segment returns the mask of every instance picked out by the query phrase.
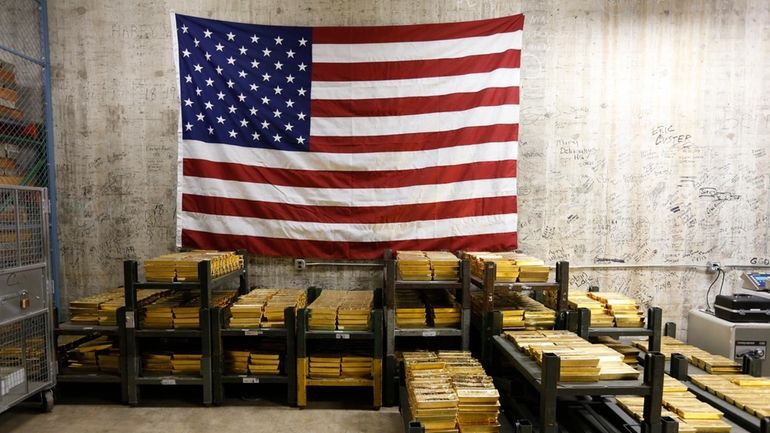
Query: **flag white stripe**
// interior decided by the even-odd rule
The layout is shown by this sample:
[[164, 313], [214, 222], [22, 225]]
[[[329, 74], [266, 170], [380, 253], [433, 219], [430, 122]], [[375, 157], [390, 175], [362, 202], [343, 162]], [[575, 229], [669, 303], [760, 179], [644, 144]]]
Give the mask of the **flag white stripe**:
[[241, 235], [287, 239], [322, 241], [338, 241], [371, 242], [423, 239], [489, 234], [515, 230], [517, 226], [517, 214], [506, 214], [396, 223], [368, 224], [298, 222], [281, 220], [216, 215], [182, 212], [183, 227], [186, 229], [228, 235]]
[[434, 96], [461, 93], [474, 93], [489, 88], [503, 88], [520, 86], [520, 70], [516, 68], [499, 68], [489, 72], [465, 74], [465, 75], [402, 79], [370, 81], [312, 81], [311, 100], [347, 100], [412, 97]]
[[432, 41], [348, 44], [333, 44], [313, 43], [313, 63], [349, 63], [424, 60], [458, 58], [474, 55], [480, 55], [498, 53], [511, 49], [521, 49], [522, 43], [522, 30], [511, 32], [492, 35]]
[[519, 105], [508, 105], [485, 106], [459, 111], [454, 111], [400, 116], [346, 117], [312, 117], [311, 122], [311, 136], [335, 136], [339, 137], [356, 136], [370, 136], [445, 131], [468, 127], [484, 126], [515, 123], [519, 123]]
[[516, 195], [517, 178], [501, 178], [466, 181], [442, 184], [419, 185], [395, 188], [319, 188], [284, 186], [261, 183], [255, 183], [199, 177], [186, 176], [182, 188], [184, 193], [204, 196], [272, 202], [298, 205], [359, 207], [407, 205], [479, 198]]
[[296, 152], [259, 148], [255, 148], [215, 143], [209, 143], [193, 140], [183, 140], [181, 151], [186, 159], [199, 159], [216, 162], [243, 164], [247, 162], [252, 166], [299, 170], [345, 171], [398, 170], [408, 170], [432, 167], [517, 159], [518, 142], [495, 142], [418, 151], [358, 153], [348, 153]]

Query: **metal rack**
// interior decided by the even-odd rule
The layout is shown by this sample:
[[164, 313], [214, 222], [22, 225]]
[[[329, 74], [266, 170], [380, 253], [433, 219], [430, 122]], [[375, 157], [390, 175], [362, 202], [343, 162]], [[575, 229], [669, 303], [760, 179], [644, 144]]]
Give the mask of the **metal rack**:
[[46, 189], [14, 186], [3, 186], [0, 190], [0, 413], [36, 394], [40, 395], [43, 409], [47, 411], [52, 410], [54, 403], [52, 389], [56, 382], [56, 368], [53, 343], [53, 285], [50, 267], [50, 248], [48, 234], [48, 202]]
[[[198, 282], [138, 282], [138, 262], [131, 260], [124, 261], [125, 318], [126, 376], [127, 400], [130, 405], [137, 405], [139, 401], [139, 388], [144, 385], [164, 385], [168, 386], [191, 385], [202, 387], [202, 401], [205, 406], [213, 403], [212, 358], [212, 317], [211, 304], [212, 290], [235, 280], [239, 279], [239, 293], [245, 293], [248, 289], [248, 260], [244, 259], [243, 268], [215, 278], [211, 274], [210, 261], [201, 261], [198, 265]], [[199, 317], [199, 329], [143, 329], [141, 321], [137, 317], [139, 310], [136, 297], [136, 290], [142, 288], [154, 288], [176, 290], [199, 290], [201, 303]], [[201, 358], [201, 376], [142, 376], [140, 342], [147, 339], [183, 339], [183, 338], [200, 340]]]
[[[214, 317], [212, 330], [213, 346], [213, 403], [218, 404], [223, 403], [225, 398], [225, 388], [227, 384], [247, 384], [251, 385], [266, 384], [287, 384], [288, 405], [296, 405], [297, 401], [296, 344], [296, 313], [294, 307], [287, 307], [284, 311], [284, 328], [250, 328], [246, 329], [225, 327], [228, 311], [227, 307], [214, 308]], [[284, 340], [286, 349], [283, 358], [284, 374], [278, 375], [271, 375], [233, 374], [226, 372], [224, 364], [224, 350], [226, 346], [225, 341], [233, 338], [254, 340], [265, 339], [277, 339]]]
[[[461, 260], [460, 275], [458, 281], [409, 281], [397, 279], [397, 261], [393, 257], [392, 250], [386, 250], [384, 254], [385, 268], [384, 272], [385, 340], [386, 344], [384, 378], [384, 400], [387, 405], [395, 405], [395, 395], [398, 385], [397, 363], [395, 354], [397, 338], [434, 338], [449, 337], [458, 341], [451, 348], [468, 350], [470, 343], [470, 324], [471, 320], [470, 297], [470, 263], [466, 260]], [[411, 289], [424, 291], [435, 290], [451, 290], [461, 305], [462, 310], [461, 319], [461, 324], [459, 328], [398, 328], [396, 324], [395, 312], [396, 294], [397, 289]]]
[[[494, 292], [496, 288], [502, 288], [514, 291], [532, 291], [538, 293], [550, 290], [557, 290], [557, 302], [556, 306], [557, 322], [565, 319], [563, 314], [568, 308], [569, 272], [569, 262], [559, 260], [556, 264], [554, 281], [525, 283], [521, 282], [496, 282], [496, 264], [492, 262], [485, 263], [484, 272], [484, 277], [471, 276], [471, 283], [483, 291], [483, 300], [481, 312], [473, 315], [473, 325], [479, 335], [479, 356], [483, 363], [489, 363], [492, 352], [492, 338], [503, 333], [502, 313], [494, 308]], [[567, 324], [561, 324], [559, 328], [566, 328]]]
[[[373, 407], [376, 409], [382, 406], [382, 385], [383, 313], [380, 305], [381, 295], [378, 288], [374, 295], [375, 307], [370, 314], [370, 330], [366, 331], [320, 330], [311, 330], [307, 329], [308, 321], [308, 310], [304, 308], [297, 311], [297, 357], [296, 361], [297, 377], [297, 406], [304, 408], [307, 404], [307, 388], [312, 386], [323, 387], [371, 387], [373, 394]], [[310, 340], [331, 340], [344, 342], [355, 341], [366, 341], [371, 342], [372, 364], [372, 378], [311, 378], [308, 374], [309, 365], [308, 352], [308, 344]], [[322, 289], [311, 287], [308, 291], [307, 305], [311, 304], [321, 293]]]
[[663, 384], [664, 356], [657, 352], [647, 354], [643, 380], [606, 380], [593, 383], [579, 383], [559, 382], [560, 358], [556, 355], [548, 353], [543, 354], [542, 367], [514, 347], [512, 343], [502, 336], [493, 336], [494, 350], [513, 365], [514, 369], [539, 393], [539, 402], [538, 431], [542, 433], [555, 433], [559, 430], [556, 419], [557, 397], [596, 396], [636, 395], [645, 397], [643, 431], [647, 433], [662, 433], [661, 411]]
[[648, 351], [659, 351], [661, 346], [662, 332], [662, 309], [658, 307], [652, 307], [647, 310], [646, 324], [645, 327], [624, 328], [612, 327], [606, 327], [600, 328], [594, 327], [590, 327], [591, 319], [591, 311], [586, 308], [580, 308], [577, 312], [577, 328], [575, 332], [580, 336], [587, 340], [592, 337], [606, 336], [615, 337], [648, 337]]

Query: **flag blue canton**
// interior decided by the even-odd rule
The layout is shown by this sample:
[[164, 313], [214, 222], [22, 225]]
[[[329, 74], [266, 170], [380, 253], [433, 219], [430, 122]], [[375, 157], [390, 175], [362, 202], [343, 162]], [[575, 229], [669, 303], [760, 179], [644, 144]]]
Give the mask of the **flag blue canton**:
[[311, 44], [312, 30], [307, 27], [291, 27], [225, 23], [176, 14], [183, 139], [285, 150], [308, 150], [310, 130], [310, 103], [312, 48]]

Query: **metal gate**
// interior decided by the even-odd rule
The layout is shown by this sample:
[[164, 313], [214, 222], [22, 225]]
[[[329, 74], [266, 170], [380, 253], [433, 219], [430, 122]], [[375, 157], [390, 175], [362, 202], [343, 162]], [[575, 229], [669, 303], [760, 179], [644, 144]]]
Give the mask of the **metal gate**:
[[45, 189], [15, 186], [2, 186], [0, 190], [0, 412], [37, 393], [43, 395], [44, 406], [52, 407], [53, 402], [50, 390], [55, 383], [55, 365], [53, 347], [53, 306], [49, 262], [47, 198]]

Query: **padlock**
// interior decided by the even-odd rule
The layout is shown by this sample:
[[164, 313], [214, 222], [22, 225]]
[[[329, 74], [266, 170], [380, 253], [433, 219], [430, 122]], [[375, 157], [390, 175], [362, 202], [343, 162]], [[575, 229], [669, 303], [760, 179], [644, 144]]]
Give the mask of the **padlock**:
[[19, 299], [20, 297], [20, 307], [22, 310], [26, 310], [30, 305], [29, 293], [25, 290], [20, 293]]

